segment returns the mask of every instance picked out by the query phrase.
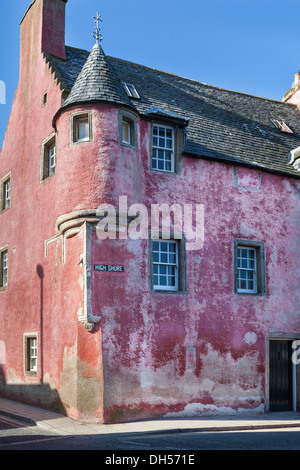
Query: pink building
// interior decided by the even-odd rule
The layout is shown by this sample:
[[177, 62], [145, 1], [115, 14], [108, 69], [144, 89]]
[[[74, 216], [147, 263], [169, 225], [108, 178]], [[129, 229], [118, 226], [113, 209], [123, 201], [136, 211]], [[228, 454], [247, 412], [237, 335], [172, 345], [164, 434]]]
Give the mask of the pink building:
[[[98, 39], [91, 52], [65, 46], [65, 0], [36, 0], [31, 3], [21, 23], [20, 77], [0, 157], [1, 203], [0, 230], [0, 395], [64, 412], [73, 418], [93, 422], [113, 422], [161, 416], [195, 416], [205, 414], [261, 413], [276, 410], [299, 410], [300, 392], [298, 345], [300, 338], [299, 255], [300, 217], [300, 116], [297, 84], [281, 102], [220, 89], [105, 55]], [[163, 215], [158, 225], [159, 209]]]

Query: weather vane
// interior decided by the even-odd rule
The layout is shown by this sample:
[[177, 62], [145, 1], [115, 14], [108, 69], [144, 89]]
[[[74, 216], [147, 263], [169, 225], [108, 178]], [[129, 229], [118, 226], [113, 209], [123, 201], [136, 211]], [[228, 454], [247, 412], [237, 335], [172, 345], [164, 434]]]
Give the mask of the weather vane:
[[101, 42], [103, 38], [101, 34], [100, 33], [99, 21], [103, 22], [102, 18], [101, 20], [101, 16], [98, 11], [96, 17], [93, 17], [95, 21], [93, 22], [96, 24], [95, 31], [93, 34], [94, 39], [96, 40], [96, 44], [100, 45], [99, 44], [99, 42]]

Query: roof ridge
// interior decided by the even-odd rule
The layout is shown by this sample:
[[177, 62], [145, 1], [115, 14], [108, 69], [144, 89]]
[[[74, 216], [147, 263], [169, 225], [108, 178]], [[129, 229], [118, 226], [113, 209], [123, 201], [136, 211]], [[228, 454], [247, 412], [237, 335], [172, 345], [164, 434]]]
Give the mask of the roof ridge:
[[[172, 76], [188, 81], [208, 87], [234, 94], [243, 95], [252, 98], [279, 103], [283, 105], [288, 105], [293, 107], [297, 107], [297, 105], [290, 103], [286, 103], [281, 100], [272, 98], [265, 97], [244, 92], [230, 89], [218, 86], [205, 83], [198, 80], [186, 77], [170, 72], [145, 65], [125, 59], [107, 55], [108, 59], [130, 64], [133, 65], [150, 70]], [[90, 52], [84, 49], [81, 49], [70, 46], [66, 46], [66, 48], [77, 51], [82, 52], [89, 54]]]
[[287, 104], [298, 107], [291, 103], [286, 103], [282, 101], [271, 98], [263, 97], [256, 95], [244, 92], [229, 89], [205, 83], [198, 80], [186, 77], [170, 72], [136, 63], [131, 61], [110, 56], [108, 56], [110, 59], [126, 63], [161, 73], [179, 78], [188, 81], [205, 86], [216, 89], [235, 94], [244, 95], [253, 98], [279, 103], [285, 105]]

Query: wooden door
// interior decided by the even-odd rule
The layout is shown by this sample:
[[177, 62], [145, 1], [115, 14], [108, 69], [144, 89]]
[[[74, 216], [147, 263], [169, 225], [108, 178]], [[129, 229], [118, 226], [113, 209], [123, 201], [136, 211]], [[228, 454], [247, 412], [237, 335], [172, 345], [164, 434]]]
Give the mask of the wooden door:
[[292, 347], [291, 349], [292, 341], [284, 340], [272, 340], [270, 343], [270, 405], [270, 411], [286, 411], [293, 410], [292, 363]]

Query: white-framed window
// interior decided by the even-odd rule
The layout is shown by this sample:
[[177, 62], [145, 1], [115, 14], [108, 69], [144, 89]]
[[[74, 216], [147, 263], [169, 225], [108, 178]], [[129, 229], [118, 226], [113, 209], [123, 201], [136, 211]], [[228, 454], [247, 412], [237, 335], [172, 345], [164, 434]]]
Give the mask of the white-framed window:
[[153, 279], [153, 289], [158, 290], [167, 290], [178, 291], [178, 277], [179, 259], [178, 242], [175, 240], [153, 240], [152, 247], [152, 259], [153, 267], [152, 265]]
[[120, 109], [118, 117], [118, 124], [119, 142], [121, 145], [135, 149], [137, 148], [137, 120], [136, 116], [130, 113]]
[[38, 369], [38, 342], [37, 333], [27, 333], [23, 335], [24, 337], [24, 359], [25, 363], [24, 366], [26, 375], [36, 376]]
[[54, 142], [48, 149], [48, 158], [49, 172], [49, 176], [53, 175], [55, 173], [56, 163], [56, 146]]
[[174, 151], [175, 147], [174, 138], [174, 129], [171, 127], [158, 124], [153, 124], [152, 133], [152, 169], [167, 172], [173, 173], [175, 170], [175, 162]]
[[237, 251], [237, 279], [238, 287], [237, 285], [238, 292], [247, 293], [257, 293], [257, 270], [256, 249], [248, 247], [242, 246], [238, 246]]
[[90, 141], [90, 133], [89, 120], [88, 115], [84, 115], [82, 116], [78, 116], [74, 118], [74, 142], [86, 142]]
[[0, 261], [1, 265], [0, 280], [0, 288], [6, 288], [8, 284], [8, 250], [9, 249], [5, 248], [0, 251]]
[[131, 136], [132, 132], [131, 130], [132, 124], [128, 119], [124, 118], [122, 120], [122, 143], [126, 144], [131, 145], [132, 141], [132, 137]]
[[29, 369], [32, 373], [33, 372], [37, 371], [37, 339], [36, 337], [34, 338], [29, 338], [29, 346], [28, 344], [29, 350]]
[[56, 136], [57, 135], [53, 134], [43, 141], [42, 145], [41, 168], [40, 181], [44, 180], [55, 174], [57, 158], [56, 141]]
[[4, 210], [10, 207], [10, 196], [11, 186], [11, 182], [10, 178], [4, 182], [3, 193], [4, 191], [3, 197], [4, 195], [3, 208]]
[[266, 292], [265, 265], [265, 247], [263, 242], [250, 241], [244, 240], [234, 240], [235, 264], [235, 294], [241, 294], [264, 295]]
[[4, 177], [1, 181], [1, 212], [4, 211], [10, 207], [11, 203], [11, 175], [10, 173]]
[[92, 141], [92, 111], [81, 111], [70, 115], [70, 145], [82, 144], [87, 143]]

